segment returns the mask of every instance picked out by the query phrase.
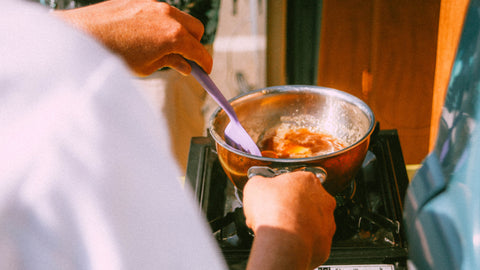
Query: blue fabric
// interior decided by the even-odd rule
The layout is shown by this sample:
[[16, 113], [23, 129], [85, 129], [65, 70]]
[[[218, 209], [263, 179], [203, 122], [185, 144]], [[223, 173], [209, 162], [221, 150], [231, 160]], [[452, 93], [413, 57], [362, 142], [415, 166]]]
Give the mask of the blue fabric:
[[468, 9], [459, 46], [452, 70], [451, 76], [439, 126], [439, 133], [434, 151], [427, 156], [422, 167], [411, 182], [406, 196], [404, 218], [408, 236], [410, 260], [419, 269], [480, 269], [480, 199], [478, 195], [480, 191], [480, 127], [478, 123], [480, 108], [479, 92], [480, 86], [480, 1], [472, 0]]

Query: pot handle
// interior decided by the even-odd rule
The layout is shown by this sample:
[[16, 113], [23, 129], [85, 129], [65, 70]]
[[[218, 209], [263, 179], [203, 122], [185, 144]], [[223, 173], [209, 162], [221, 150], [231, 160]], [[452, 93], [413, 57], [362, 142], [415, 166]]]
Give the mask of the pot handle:
[[272, 168], [265, 166], [253, 166], [249, 168], [247, 174], [249, 179], [254, 176], [258, 175], [271, 178], [285, 173], [297, 171], [308, 171], [313, 173], [323, 184], [327, 177], [327, 172], [321, 167], [315, 167], [307, 166], [292, 168]]

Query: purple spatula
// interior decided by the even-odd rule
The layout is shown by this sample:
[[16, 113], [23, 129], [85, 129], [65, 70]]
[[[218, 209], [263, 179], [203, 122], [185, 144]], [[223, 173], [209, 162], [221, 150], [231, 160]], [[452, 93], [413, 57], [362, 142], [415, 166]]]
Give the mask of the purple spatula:
[[212, 97], [226, 113], [231, 120], [225, 129], [224, 133], [226, 142], [230, 145], [238, 149], [254, 155], [261, 156], [261, 152], [253, 140], [240, 123], [236, 114], [233, 108], [218, 88], [205, 71], [194, 62], [189, 60], [187, 60], [190, 64], [192, 68], [192, 75]]

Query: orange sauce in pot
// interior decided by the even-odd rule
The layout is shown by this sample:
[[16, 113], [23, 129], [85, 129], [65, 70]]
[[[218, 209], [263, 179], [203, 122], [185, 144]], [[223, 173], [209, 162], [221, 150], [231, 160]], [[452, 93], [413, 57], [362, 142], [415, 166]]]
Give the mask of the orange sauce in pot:
[[273, 135], [267, 137], [261, 142], [259, 146], [262, 151], [262, 156], [274, 158], [302, 158], [328, 154], [342, 149], [346, 147], [346, 144], [337, 138], [329, 134], [314, 132], [306, 128], [288, 129], [282, 128], [278, 128]]

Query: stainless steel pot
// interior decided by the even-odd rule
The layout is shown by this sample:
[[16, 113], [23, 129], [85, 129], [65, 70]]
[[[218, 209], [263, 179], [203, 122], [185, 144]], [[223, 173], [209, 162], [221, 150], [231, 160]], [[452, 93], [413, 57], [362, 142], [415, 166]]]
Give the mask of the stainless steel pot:
[[343, 190], [354, 177], [361, 165], [367, 152], [371, 135], [375, 125], [375, 118], [370, 108], [361, 100], [345, 92], [329, 88], [315, 86], [287, 85], [265, 88], [236, 97], [230, 101], [236, 112], [241, 123], [256, 142], [262, 139], [266, 132], [277, 125], [287, 122], [297, 127], [305, 127], [328, 133], [345, 142], [347, 146], [341, 150], [326, 154], [303, 158], [274, 158], [254, 156], [236, 149], [226, 143], [224, 139], [224, 130], [229, 121], [227, 116], [223, 110], [219, 109], [212, 115], [209, 125], [209, 130], [215, 141], [218, 155], [221, 164], [228, 177], [241, 192], [248, 180], [248, 170], [253, 167], [268, 167], [278, 172], [291, 171], [308, 168], [327, 173], [322, 182], [328, 193], [335, 194]]

